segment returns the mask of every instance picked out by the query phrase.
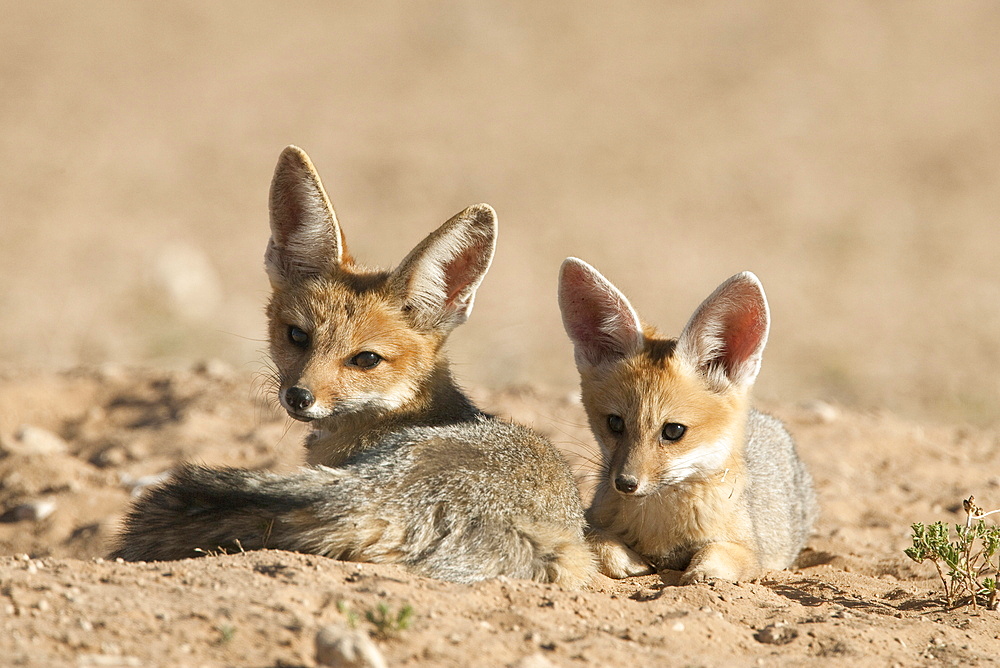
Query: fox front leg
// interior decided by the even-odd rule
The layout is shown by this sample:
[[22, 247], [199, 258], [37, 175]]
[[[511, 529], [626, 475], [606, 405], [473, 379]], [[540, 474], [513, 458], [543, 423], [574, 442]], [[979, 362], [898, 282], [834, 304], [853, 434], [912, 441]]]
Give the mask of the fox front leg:
[[696, 553], [680, 579], [680, 585], [705, 582], [718, 579], [736, 582], [757, 577], [760, 569], [755, 553], [748, 547], [740, 543], [732, 542], [714, 542], [708, 544]]
[[621, 579], [634, 576], [648, 575], [657, 572], [649, 562], [614, 536], [600, 529], [590, 528], [587, 533], [587, 541], [595, 555], [599, 571], [603, 574], [614, 579]]

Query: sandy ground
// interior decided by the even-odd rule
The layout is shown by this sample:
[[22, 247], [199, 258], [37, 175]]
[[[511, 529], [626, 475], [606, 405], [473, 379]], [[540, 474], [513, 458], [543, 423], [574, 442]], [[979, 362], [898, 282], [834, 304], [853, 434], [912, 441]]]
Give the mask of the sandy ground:
[[[393, 665], [641, 665], [983, 664], [1000, 648], [996, 613], [942, 612], [931, 570], [902, 556], [911, 521], [958, 520], [959, 501], [973, 492], [984, 507], [1000, 507], [1000, 224], [1000, 4], [974, 1], [671, 3], [487, 2], [244, 2], [98, 3], [0, 0], [0, 611], [0, 661], [34, 665], [312, 665], [315, 629], [359, 615], [381, 603], [415, 608], [414, 628], [378, 644]], [[226, 556], [172, 564], [137, 565], [100, 562], [133, 490], [183, 460], [284, 469], [299, 463], [301, 434], [261, 396], [266, 196], [276, 156], [290, 142], [308, 150], [327, 184], [355, 257], [390, 267], [433, 228], [470, 203], [489, 201], [501, 218], [497, 257], [477, 297], [475, 314], [450, 342], [457, 372], [486, 406], [534, 425], [562, 446], [587, 484], [593, 445], [573, 396], [577, 379], [554, 299], [557, 267], [567, 254], [590, 261], [620, 287], [646, 319], [675, 334], [698, 303], [728, 275], [750, 268], [764, 280], [774, 322], [757, 390], [760, 403], [788, 421], [817, 480], [824, 514], [800, 569], [744, 584], [675, 588], [670, 577], [610, 582], [576, 594], [517, 581], [462, 587], [415, 579], [398, 570], [278, 553]], [[761, 643], [756, 634], [773, 623], [788, 644]]]
[[[271, 552], [211, 556], [178, 562], [126, 564], [103, 560], [133, 490], [181, 459], [285, 470], [301, 461], [301, 429], [260, 399], [253, 378], [216, 361], [185, 372], [111, 367], [7, 376], [0, 383], [0, 414], [8, 416], [12, 406], [25, 406], [22, 424], [1, 418], [0, 503], [0, 575], [0, 655], [13, 665], [312, 666], [317, 629], [329, 624], [348, 625], [353, 614], [363, 632], [375, 631], [363, 614], [385, 603], [393, 614], [408, 604], [414, 611], [413, 625], [395, 637], [375, 641], [391, 665], [450, 666], [606, 666], [627, 660], [643, 665], [792, 665], [853, 662], [859, 665], [980, 665], [994, 660], [1000, 638], [1000, 619], [995, 612], [945, 611], [932, 566], [914, 564], [904, 556], [911, 521], [960, 520], [960, 499], [974, 492], [982, 504], [1000, 498], [1000, 432], [920, 425], [886, 414], [828, 406], [767, 406], [787, 421], [816, 480], [824, 513], [797, 570], [772, 573], [757, 583], [676, 586], [676, 573], [614, 581], [601, 577], [590, 589], [574, 592], [528, 582], [503, 580], [463, 586], [416, 578], [397, 567], [344, 563], [313, 556]], [[580, 406], [571, 398], [520, 388], [474, 393], [484, 406], [534, 426], [563, 448], [587, 489], [594, 451]], [[56, 406], [43, 406], [42, 396], [61, 396]], [[761, 641], [770, 635], [786, 641], [783, 645]]]

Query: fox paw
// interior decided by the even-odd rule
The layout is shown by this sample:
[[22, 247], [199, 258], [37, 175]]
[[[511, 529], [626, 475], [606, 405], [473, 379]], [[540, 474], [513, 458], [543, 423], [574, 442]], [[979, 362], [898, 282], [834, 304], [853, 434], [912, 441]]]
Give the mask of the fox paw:
[[687, 569], [680, 579], [682, 585], [722, 580], [736, 582], [752, 577], [759, 569], [757, 560], [753, 552], [743, 544], [732, 542], [717, 542], [709, 544], [694, 555]]
[[618, 546], [601, 551], [599, 561], [599, 571], [609, 577], [616, 579], [653, 574], [655, 570], [648, 562], [631, 549], [623, 546]]
[[679, 580], [679, 584], [683, 585], [709, 583], [718, 580], [728, 580], [733, 579], [712, 571], [711, 569], [695, 568], [686, 571], [682, 574]]

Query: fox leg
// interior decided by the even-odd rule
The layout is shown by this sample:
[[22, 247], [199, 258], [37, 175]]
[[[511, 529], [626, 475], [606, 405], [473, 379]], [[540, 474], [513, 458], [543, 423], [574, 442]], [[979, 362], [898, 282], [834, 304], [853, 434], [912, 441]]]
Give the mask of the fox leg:
[[745, 580], [756, 576], [760, 569], [757, 558], [753, 550], [743, 544], [734, 542], [711, 542], [696, 553], [680, 579], [682, 585], [719, 579], [734, 581]]
[[589, 528], [586, 537], [587, 541], [594, 553], [598, 564], [598, 569], [602, 574], [615, 579], [651, 574], [656, 572], [647, 560], [626, 545], [618, 538], [601, 529]]

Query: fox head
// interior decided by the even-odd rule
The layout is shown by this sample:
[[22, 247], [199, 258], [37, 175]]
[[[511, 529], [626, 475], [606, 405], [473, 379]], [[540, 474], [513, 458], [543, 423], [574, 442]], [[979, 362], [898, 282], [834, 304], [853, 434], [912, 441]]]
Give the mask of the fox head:
[[709, 479], [739, 464], [750, 389], [757, 377], [769, 327], [769, 312], [762, 285], [751, 272], [740, 273], [723, 283], [700, 305], [677, 339], [660, 338], [651, 327], [645, 327], [624, 295], [591, 265], [571, 257], [562, 264], [559, 285], [559, 301], [565, 328], [574, 345], [575, 361], [581, 376], [582, 400], [605, 463], [608, 484], [624, 497], [644, 497], [670, 486]]
[[270, 237], [264, 261], [273, 291], [267, 308], [271, 356], [277, 369], [279, 401], [293, 418], [305, 421], [368, 410], [400, 410], [418, 399], [433, 373], [444, 364], [440, 351], [449, 332], [467, 319], [472, 310], [475, 293], [492, 261], [497, 231], [496, 215], [491, 207], [482, 203], [465, 209], [428, 236], [393, 271], [367, 270], [356, 263], [346, 248], [345, 237], [319, 177], [306, 153], [292, 145], [281, 152], [270, 190]]

